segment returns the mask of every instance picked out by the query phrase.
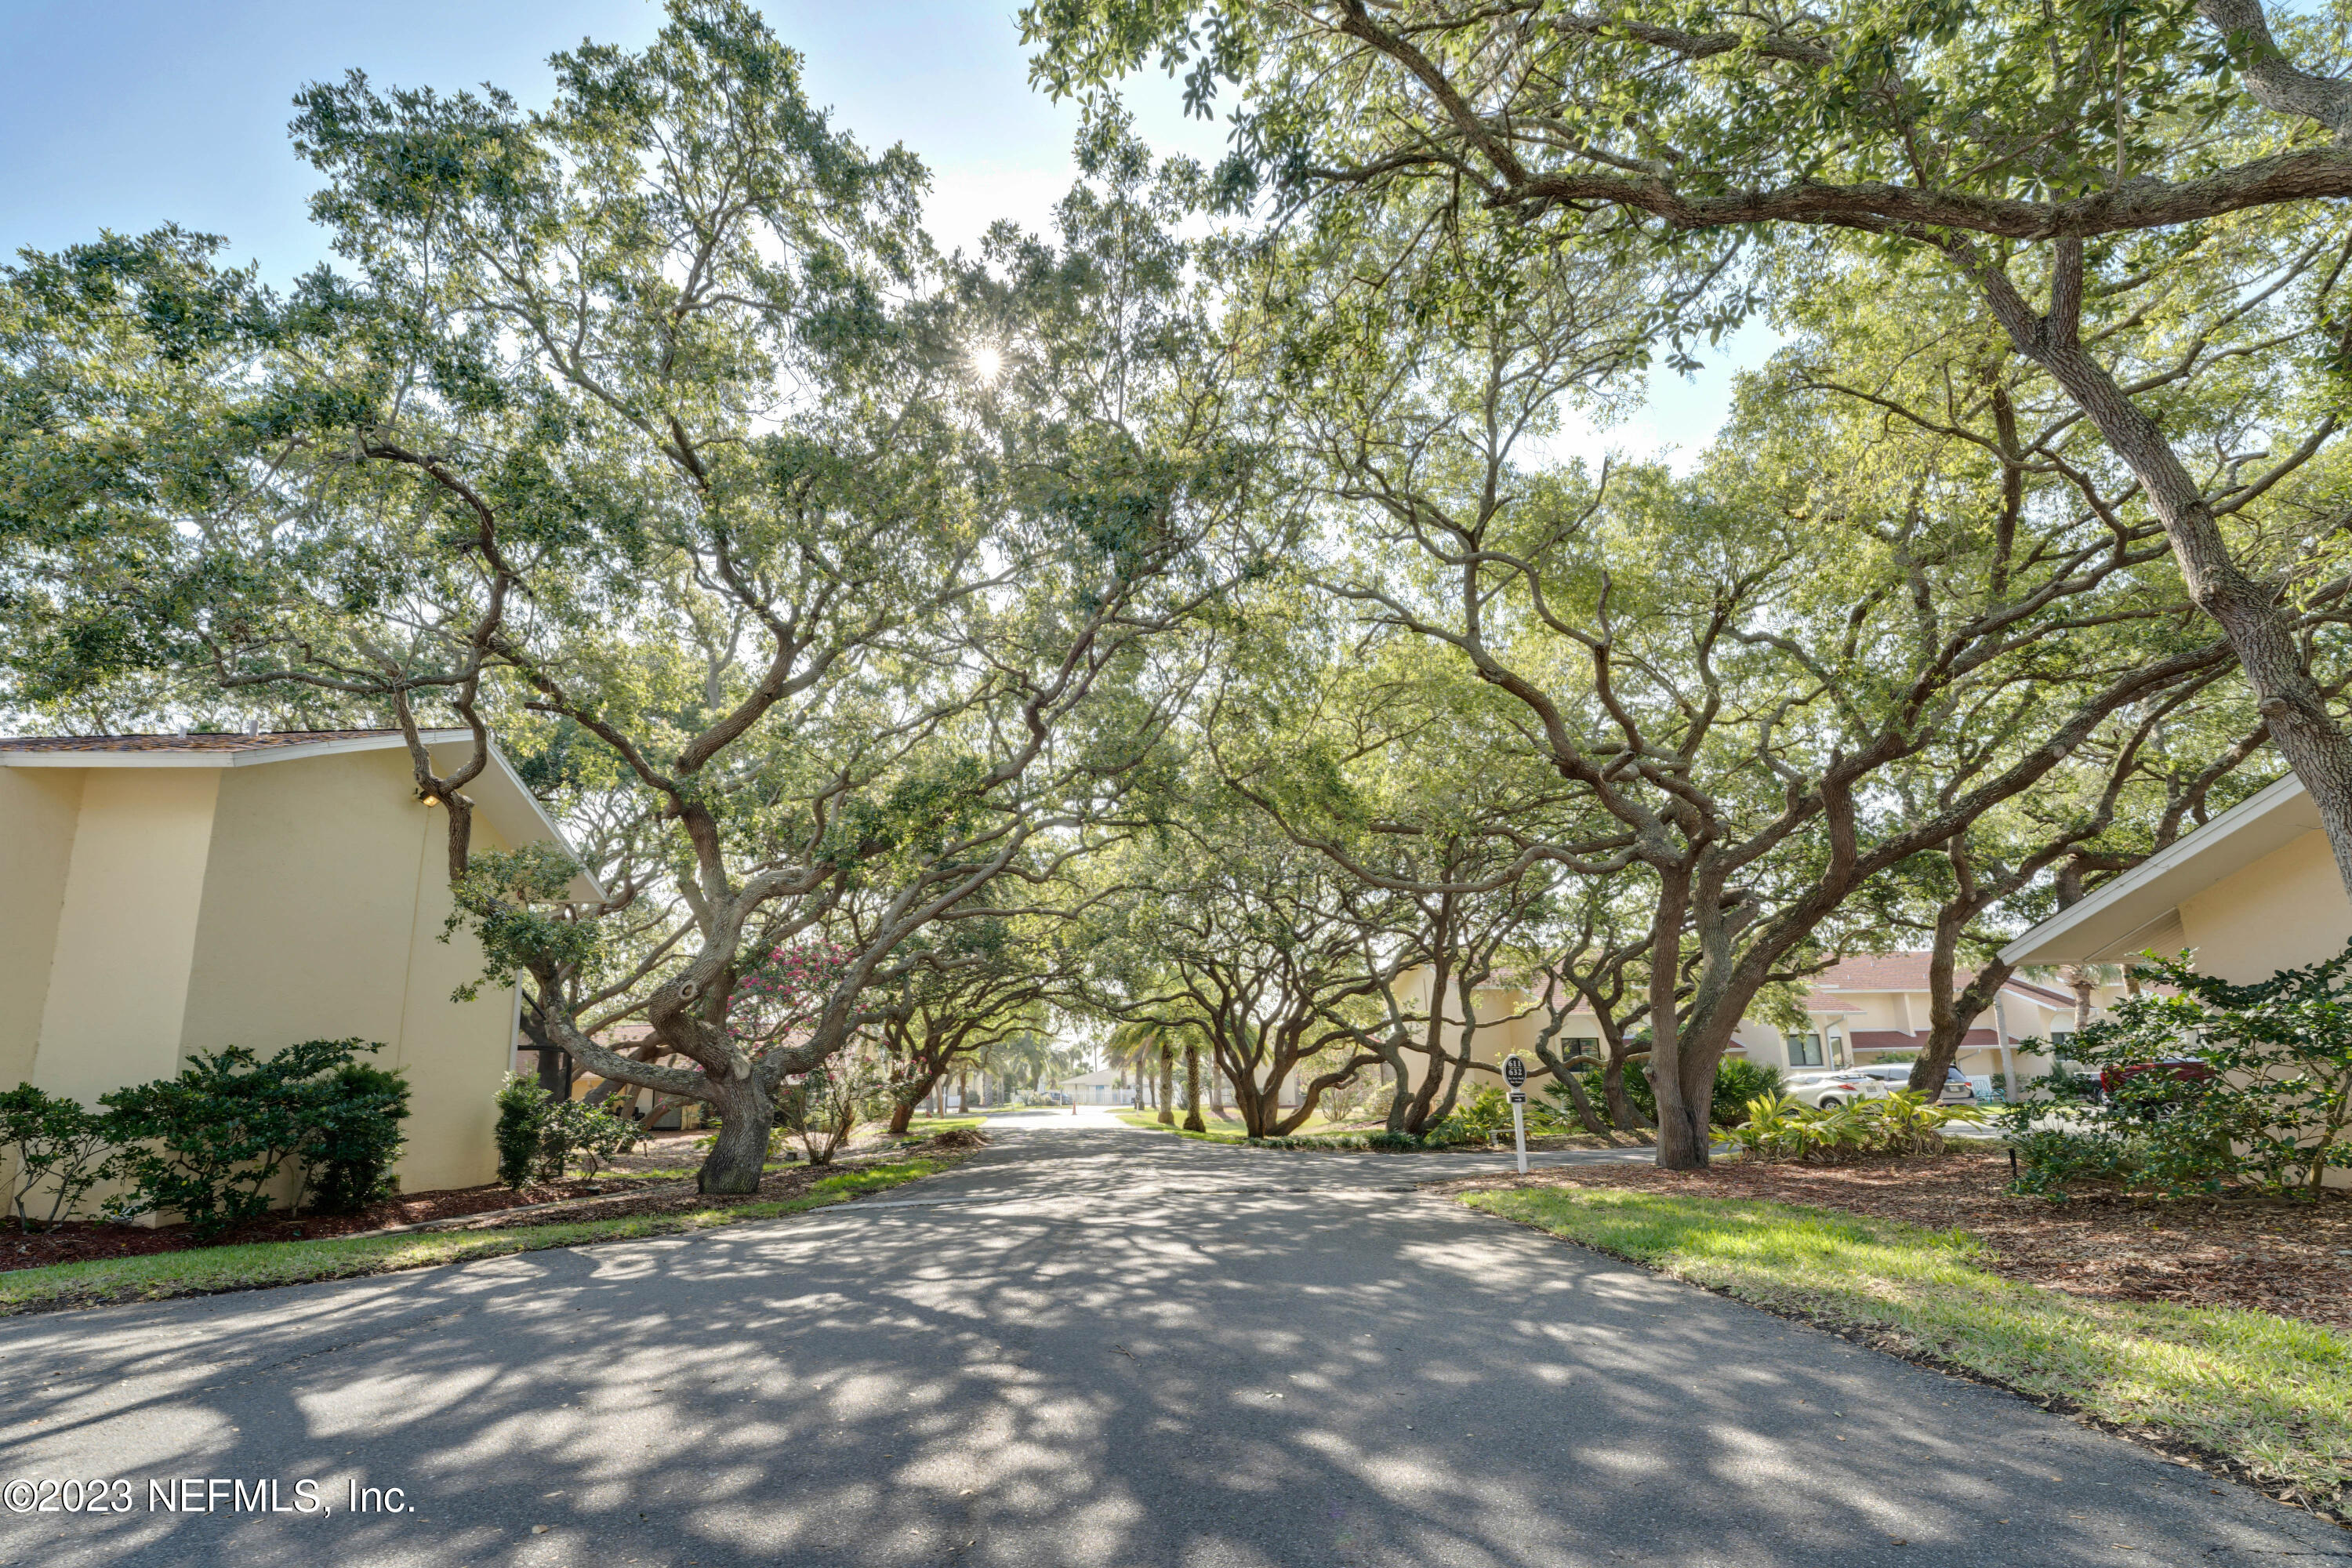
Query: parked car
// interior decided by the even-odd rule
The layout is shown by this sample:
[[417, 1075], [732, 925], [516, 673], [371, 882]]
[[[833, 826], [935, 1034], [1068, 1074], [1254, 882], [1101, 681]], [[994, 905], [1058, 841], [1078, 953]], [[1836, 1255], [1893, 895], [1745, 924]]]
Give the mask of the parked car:
[[1832, 1109], [1865, 1099], [1887, 1098], [1892, 1090], [1881, 1080], [1866, 1076], [1860, 1069], [1833, 1069], [1796, 1075], [1785, 1082], [1783, 1093], [1800, 1103], [1818, 1109]]
[[2099, 1076], [2099, 1097], [2103, 1100], [2131, 1079], [2152, 1074], [2170, 1079], [2180, 1084], [2199, 1084], [2214, 1079], [2219, 1075], [2210, 1063], [2193, 1058], [2171, 1058], [2139, 1063], [2129, 1063], [2102, 1068]]
[[[1955, 1066], [1948, 1068], [1942, 1092], [1937, 1098], [1937, 1104], [1971, 1103], [1976, 1100], [1976, 1092], [1969, 1078]], [[1885, 1083], [1890, 1093], [1907, 1089], [1911, 1072], [1910, 1064], [1885, 1064], [1857, 1069], [1861, 1074]]]

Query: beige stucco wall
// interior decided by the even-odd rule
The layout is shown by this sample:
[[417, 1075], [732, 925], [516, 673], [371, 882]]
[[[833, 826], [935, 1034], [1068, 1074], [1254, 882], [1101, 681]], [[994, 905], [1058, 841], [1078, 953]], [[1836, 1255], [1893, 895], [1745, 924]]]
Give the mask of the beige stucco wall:
[[83, 777], [80, 772], [0, 769], [0, 1088], [12, 1087], [31, 1078], [74, 841]]
[[2352, 910], [2323, 834], [2315, 830], [2190, 897], [2179, 906], [2179, 916], [2199, 970], [2242, 984], [2264, 980], [2282, 969], [2314, 963], [2340, 952], [2352, 936]]
[[[399, 1177], [409, 1190], [477, 1184], [495, 1175], [490, 1101], [505, 1069], [512, 1007], [512, 987], [494, 987], [470, 1005], [451, 1002], [451, 990], [479, 972], [479, 946], [461, 933], [438, 942], [450, 904], [446, 878], [446, 817], [415, 800], [404, 754], [375, 750], [234, 770], [224, 776], [214, 826], [213, 848], [182, 1037], [182, 1055], [244, 1044], [262, 1055], [302, 1039], [357, 1037], [386, 1047], [366, 1059], [408, 1074], [412, 1110]], [[484, 850], [509, 847], [478, 819], [474, 844]]]
[[45, 1090], [93, 1105], [104, 1091], [177, 1072], [180, 1033], [211, 845], [211, 822], [221, 775], [214, 769], [126, 768], [86, 770], [34, 1066], [33, 1081]]
[[[406, 1069], [412, 1093], [407, 1150], [402, 1165], [403, 1184], [412, 1190], [480, 1184], [496, 1177], [494, 1096], [507, 1071], [515, 1028], [516, 994], [513, 984], [486, 986], [474, 1002], [453, 1002], [453, 989], [479, 976], [483, 961], [478, 942], [461, 931], [440, 941], [453, 904], [446, 879], [446, 820], [440, 810], [418, 807], [427, 820], [408, 939], [404, 1022], [396, 1046], [397, 1066]], [[477, 851], [500, 851], [512, 847], [477, 816], [472, 841]]]
[[[491, 1100], [510, 1058], [514, 988], [493, 985], [471, 1004], [451, 1001], [452, 989], [479, 973], [479, 946], [461, 932], [440, 941], [448, 910], [443, 813], [416, 802], [404, 754], [386, 749], [236, 767], [0, 768], [0, 1085], [25, 1079], [91, 1105], [110, 1089], [176, 1073], [192, 1053], [241, 1044], [264, 1056], [302, 1039], [357, 1037], [383, 1044], [373, 1062], [407, 1072], [413, 1103], [399, 1178], [407, 1190], [477, 1184], [495, 1176]], [[510, 847], [478, 817], [474, 843], [485, 850]]]
[[400, 1036], [417, 868], [428, 811], [387, 792], [386, 754], [362, 752], [235, 770], [223, 779], [214, 830], [214, 873], [207, 882], [182, 1031], [182, 1056], [240, 1044], [264, 1055], [292, 1041], [354, 1037], [393, 1044]]

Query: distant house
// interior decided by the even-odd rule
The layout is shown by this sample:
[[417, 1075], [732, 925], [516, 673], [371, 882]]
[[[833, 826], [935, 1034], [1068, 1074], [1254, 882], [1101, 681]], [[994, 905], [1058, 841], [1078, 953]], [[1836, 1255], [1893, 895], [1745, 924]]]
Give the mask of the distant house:
[[1137, 1101], [1130, 1072], [1126, 1068], [1106, 1068], [1058, 1079], [1055, 1087], [1071, 1096], [1074, 1103], [1081, 1105], [1131, 1106]]
[[[399, 1179], [410, 1191], [480, 1184], [495, 1176], [492, 1097], [510, 1060], [518, 997], [511, 984], [457, 1004], [451, 990], [480, 973], [481, 952], [462, 931], [441, 941], [451, 902], [446, 879], [446, 814], [417, 798], [403, 738], [389, 730], [304, 732], [0, 739], [0, 1087], [26, 1081], [92, 1105], [108, 1090], [177, 1073], [194, 1052], [241, 1044], [264, 1056], [299, 1040], [355, 1037], [383, 1043], [375, 1063], [406, 1070], [413, 1099]], [[477, 805], [473, 842], [486, 850], [561, 840], [558, 831], [501, 756], [467, 788]], [[427, 735], [443, 764], [455, 766], [463, 732]], [[600, 896], [585, 877], [572, 889], [584, 901]]]
[[2001, 955], [2014, 964], [2110, 963], [2151, 950], [2168, 956], [2189, 947], [2199, 970], [2242, 984], [2334, 956], [2352, 939], [2352, 910], [2315, 807], [2300, 781], [2289, 774], [2010, 942]]
[[[1930, 1029], [1929, 954], [1922, 951], [1844, 959], [1811, 979], [1803, 1005], [1812, 1025], [1805, 1031], [1778, 1034], [1776, 1052], [1750, 1050], [1750, 1059], [1773, 1060], [1791, 1071], [1823, 1066], [1865, 1066], [1898, 1053], [1915, 1055], [1926, 1049]], [[1998, 991], [1990, 1006], [1969, 1022], [1957, 1063], [1963, 1073], [1981, 1079], [2001, 1075], [2012, 1085], [2049, 1071], [2048, 1053], [2028, 1054], [2019, 1049], [2021, 1040], [2057, 1041], [2074, 1029], [2075, 1000], [2069, 992], [2013, 977]], [[1973, 971], [1961, 967], [1954, 975], [1956, 992], [1973, 979]]]
[[[1928, 953], [1914, 952], [1845, 959], [1813, 977], [1802, 1004], [1810, 1022], [1803, 1029], [1785, 1030], [1748, 1017], [1734, 1032], [1730, 1055], [1788, 1072], [1859, 1066], [1926, 1048], [1929, 1026]], [[2001, 1073], [2012, 1084], [2049, 1070], [2046, 1056], [2027, 1056], [2016, 1047], [2028, 1038], [2049, 1040], [2072, 1030], [2074, 1005], [2071, 994], [2013, 977], [1964, 1035], [1958, 1064], [1964, 1073], [1984, 1080]], [[1478, 1025], [1470, 1047], [1472, 1065], [1462, 1092], [1500, 1084], [1500, 1058], [1516, 1051], [1534, 1065], [1534, 1043], [1548, 1021], [1538, 996], [1522, 986], [1501, 982], [1478, 988], [1474, 1004]], [[1599, 1051], [1600, 1026], [1580, 1003], [1561, 1026], [1557, 1044], [1561, 1052]], [[1427, 971], [1415, 969], [1400, 979], [1400, 1005], [1424, 1015], [1428, 1007]], [[1445, 1012], [1448, 1047], [1459, 1046], [1459, 1006], [1449, 997]], [[1958, 970], [1955, 984], [1965, 985], [1973, 972]]]

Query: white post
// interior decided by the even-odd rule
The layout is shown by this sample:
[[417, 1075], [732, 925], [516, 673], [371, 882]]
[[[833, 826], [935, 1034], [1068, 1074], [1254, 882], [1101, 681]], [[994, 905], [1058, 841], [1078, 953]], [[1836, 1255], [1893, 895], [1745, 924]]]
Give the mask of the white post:
[[1994, 1001], [1993, 1011], [1999, 1058], [2002, 1063], [2003, 1100], [2012, 1103], [2021, 1099], [2016, 1076], [2015, 1058], [2011, 1048], [2000, 994], [1997, 992]]
[[1528, 1168], [1524, 1123], [1524, 1102], [1521, 1097], [1515, 1094], [1512, 1100], [1512, 1109], [1517, 1171], [1522, 1175], [1528, 1173]]

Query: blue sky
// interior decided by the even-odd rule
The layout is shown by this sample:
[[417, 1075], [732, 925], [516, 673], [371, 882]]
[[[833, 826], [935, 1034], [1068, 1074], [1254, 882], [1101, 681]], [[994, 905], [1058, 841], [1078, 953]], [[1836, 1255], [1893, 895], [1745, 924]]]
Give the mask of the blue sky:
[[[304, 208], [315, 178], [287, 147], [290, 97], [302, 84], [361, 67], [380, 83], [456, 89], [490, 80], [534, 105], [551, 90], [545, 57], [583, 38], [641, 44], [658, 27], [659, 8], [646, 0], [412, 0], [328, 5], [283, 0], [0, 0], [0, 252], [63, 247], [106, 228], [138, 233], [167, 221], [228, 237], [232, 255], [282, 280], [328, 255]], [[1030, 92], [1013, 15], [1018, 0], [863, 0], [859, 5], [780, 0], [762, 8], [778, 34], [804, 55], [808, 90], [871, 148], [903, 141], [934, 173], [929, 226], [942, 246], [967, 245], [997, 216], [1038, 227], [1069, 181], [1076, 108]], [[1585, 431], [1559, 444], [1563, 450], [1696, 448], [1723, 418], [1729, 374], [1714, 365], [1694, 381], [1662, 374], [1646, 405], [1607, 437]], [[1183, 118], [1174, 87], [1154, 74], [1128, 85], [1139, 129], [1160, 148], [1213, 159], [1223, 144], [1221, 128]], [[1751, 329], [1721, 357], [1752, 364], [1769, 345], [1769, 335]]]

